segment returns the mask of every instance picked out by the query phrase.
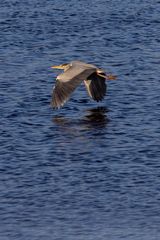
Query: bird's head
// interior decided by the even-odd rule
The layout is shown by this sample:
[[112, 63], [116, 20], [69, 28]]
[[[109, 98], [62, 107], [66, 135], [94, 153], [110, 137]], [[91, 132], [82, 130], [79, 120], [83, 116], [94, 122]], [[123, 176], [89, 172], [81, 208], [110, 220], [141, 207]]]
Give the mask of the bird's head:
[[57, 69], [63, 69], [64, 71], [68, 69], [70, 66], [70, 64], [66, 63], [64, 64], [59, 65], [55, 66], [53, 66], [50, 68]]

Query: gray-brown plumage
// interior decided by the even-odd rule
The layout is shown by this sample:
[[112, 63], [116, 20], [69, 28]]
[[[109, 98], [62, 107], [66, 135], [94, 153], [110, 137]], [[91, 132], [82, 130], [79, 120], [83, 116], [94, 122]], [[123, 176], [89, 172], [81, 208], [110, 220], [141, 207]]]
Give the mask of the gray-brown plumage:
[[115, 77], [111, 75], [106, 75], [104, 71], [98, 68], [94, 65], [85, 63], [80, 61], [72, 61], [72, 62], [68, 64], [64, 64], [57, 66], [53, 66], [52, 68], [62, 69], [65, 71], [64, 72], [57, 76], [55, 86], [53, 90], [52, 101], [51, 103], [54, 108], [59, 108], [64, 105], [64, 104], [69, 98], [71, 94], [76, 88], [79, 85], [84, 81], [87, 90], [89, 95], [93, 100], [98, 101], [102, 101], [106, 93], [107, 88], [106, 83], [106, 79], [115, 79]]

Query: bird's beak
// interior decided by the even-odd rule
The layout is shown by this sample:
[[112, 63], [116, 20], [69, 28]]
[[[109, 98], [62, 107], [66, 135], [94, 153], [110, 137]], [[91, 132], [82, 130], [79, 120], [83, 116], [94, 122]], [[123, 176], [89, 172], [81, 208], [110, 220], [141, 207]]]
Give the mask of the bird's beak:
[[63, 69], [65, 68], [61, 65], [57, 65], [59, 66], [53, 66], [50, 68], [57, 69]]

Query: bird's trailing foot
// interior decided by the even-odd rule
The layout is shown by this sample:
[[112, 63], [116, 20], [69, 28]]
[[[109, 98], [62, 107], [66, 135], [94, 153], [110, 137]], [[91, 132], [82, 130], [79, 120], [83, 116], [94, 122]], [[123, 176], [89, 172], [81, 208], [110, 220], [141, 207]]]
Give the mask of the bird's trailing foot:
[[101, 77], [106, 79], [107, 80], [115, 80], [118, 78], [114, 75], [110, 74], [103, 74], [105, 73], [100, 70], [97, 70], [97, 75]]

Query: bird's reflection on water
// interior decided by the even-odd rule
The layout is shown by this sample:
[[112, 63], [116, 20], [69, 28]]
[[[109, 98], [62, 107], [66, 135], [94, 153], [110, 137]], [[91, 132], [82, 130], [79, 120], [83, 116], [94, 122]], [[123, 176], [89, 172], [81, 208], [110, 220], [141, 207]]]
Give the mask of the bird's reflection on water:
[[82, 117], [75, 119], [70, 118], [61, 116], [60, 115], [54, 116], [53, 121], [55, 124], [60, 126], [71, 130], [72, 127], [74, 130], [97, 129], [101, 129], [105, 128], [109, 120], [107, 116], [108, 109], [105, 107], [98, 107], [96, 108], [87, 109]]
[[101, 128], [105, 127], [109, 120], [106, 113], [108, 112], [107, 108], [105, 107], [99, 107], [97, 108], [93, 108], [86, 111], [87, 113], [81, 121], [83, 122], [81, 123], [87, 124], [94, 127], [103, 127]]

